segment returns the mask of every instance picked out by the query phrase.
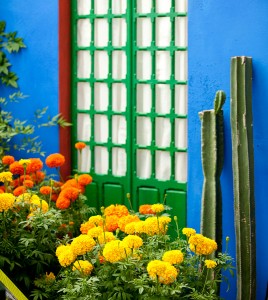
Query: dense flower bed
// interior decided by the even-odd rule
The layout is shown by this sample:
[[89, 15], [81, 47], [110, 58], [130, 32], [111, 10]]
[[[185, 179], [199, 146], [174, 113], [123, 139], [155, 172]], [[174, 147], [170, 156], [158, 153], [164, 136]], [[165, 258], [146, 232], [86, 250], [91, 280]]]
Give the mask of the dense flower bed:
[[[114, 204], [100, 210], [99, 214], [84, 204], [85, 198], [84, 194], [86, 186], [93, 181], [89, 174], [78, 174], [65, 182], [47, 178], [42, 171], [43, 165], [42, 160], [35, 158], [16, 161], [10, 155], [2, 158], [2, 170], [0, 180], [3, 184], [0, 190], [0, 220], [1, 234], [0, 266], [20, 287], [31, 299], [173, 299], [219, 299], [218, 292], [219, 283], [222, 279], [221, 270], [231, 269], [232, 258], [226, 253], [217, 253], [217, 243], [189, 228], [177, 229], [177, 238], [171, 240], [167, 233], [171, 218], [167, 213], [170, 208], [161, 203], [140, 206], [138, 212], [134, 212], [129, 206]], [[63, 156], [57, 153], [46, 158], [47, 167], [59, 169], [65, 160]], [[83, 145], [77, 144], [76, 147], [81, 151]]]

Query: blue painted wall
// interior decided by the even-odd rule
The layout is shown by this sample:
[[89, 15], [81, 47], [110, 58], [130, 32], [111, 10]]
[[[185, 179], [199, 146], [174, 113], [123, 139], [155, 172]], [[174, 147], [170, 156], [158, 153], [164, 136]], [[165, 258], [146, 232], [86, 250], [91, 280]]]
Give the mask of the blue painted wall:
[[[198, 116], [199, 111], [212, 108], [215, 92], [220, 89], [224, 90], [227, 95], [227, 101], [224, 106], [225, 128], [225, 164], [221, 179], [223, 194], [223, 210], [224, 236], [230, 236], [231, 240], [229, 247], [231, 255], [235, 255], [234, 217], [233, 206], [233, 196], [231, 148], [230, 111], [230, 57], [235, 56], [253, 56], [253, 111], [255, 170], [255, 181], [257, 248], [257, 299], [261, 300], [265, 298], [266, 285], [268, 281], [268, 245], [267, 232], [268, 221], [267, 217], [268, 209], [267, 193], [268, 171], [268, 162], [267, 158], [268, 148], [267, 120], [268, 102], [268, 57], [267, 53], [268, 41], [268, 2], [264, 0], [257, 1], [247, 0], [234, 1], [230, 0], [221, 1], [209, 0], [189, 1], [189, 145], [188, 225], [199, 229], [200, 219], [200, 210], [203, 176], [200, 155], [200, 122]], [[232, 293], [223, 298], [230, 300], [235, 298], [235, 280], [231, 280]]]
[[[34, 121], [34, 112], [39, 109], [49, 106], [47, 115], [53, 116], [58, 114], [58, 1], [13, 0], [7, 1], [0, 1], [0, 20], [4, 20], [7, 24], [6, 28], [7, 32], [14, 31], [18, 31], [18, 36], [23, 37], [27, 48], [16, 54], [10, 56], [10, 60], [13, 66], [13, 71], [18, 75], [19, 79], [18, 83], [21, 91], [30, 97], [23, 100], [18, 104], [12, 104], [13, 115], [21, 120], [28, 120], [32, 125]], [[36, 126], [36, 135], [40, 136], [40, 139], [43, 143], [43, 149], [47, 155], [59, 151], [58, 127], [42, 128], [39, 131]], [[14, 89], [7, 89], [0, 85], [0, 96], [7, 95], [14, 92]], [[17, 160], [28, 155], [24, 153], [13, 152]], [[29, 154], [28, 156], [33, 157], [37, 155]], [[43, 121], [47, 121], [46, 117]]]

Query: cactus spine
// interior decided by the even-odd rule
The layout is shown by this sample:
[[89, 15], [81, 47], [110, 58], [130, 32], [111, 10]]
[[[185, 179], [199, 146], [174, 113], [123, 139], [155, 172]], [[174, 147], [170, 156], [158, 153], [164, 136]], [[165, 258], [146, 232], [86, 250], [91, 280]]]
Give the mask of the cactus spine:
[[231, 60], [231, 118], [232, 140], [232, 158], [234, 185], [234, 201], [235, 221], [236, 243], [237, 284], [237, 300], [249, 299], [248, 300], [256, 299], [256, 252], [255, 229], [255, 211], [254, 188], [253, 142], [252, 111], [252, 59], [249, 57], [233, 57]]
[[202, 145], [202, 162], [204, 178], [202, 196], [201, 228], [202, 234], [214, 240], [218, 243], [218, 250], [221, 251], [222, 227], [222, 201], [220, 181], [220, 177], [223, 166], [224, 139], [223, 124], [223, 112], [222, 107], [226, 98], [224, 91], [217, 91], [214, 101], [214, 109], [210, 110], [206, 110], [199, 113], [202, 125], [201, 131]]

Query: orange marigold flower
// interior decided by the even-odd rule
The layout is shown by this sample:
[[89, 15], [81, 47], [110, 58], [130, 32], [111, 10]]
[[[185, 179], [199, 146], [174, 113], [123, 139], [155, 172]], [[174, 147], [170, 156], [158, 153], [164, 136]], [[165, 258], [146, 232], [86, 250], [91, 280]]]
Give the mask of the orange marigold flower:
[[56, 207], [62, 210], [65, 209], [69, 208], [69, 207], [71, 203], [70, 199], [69, 199], [65, 197], [58, 197], [57, 201], [56, 202]]
[[51, 201], [56, 202], [58, 198], [59, 195], [56, 193], [52, 193], [51, 197]]
[[119, 229], [124, 232], [125, 230], [126, 225], [133, 222], [137, 222], [140, 221], [139, 217], [135, 215], [128, 215], [126, 216], [125, 216], [119, 219], [118, 224]]
[[44, 195], [50, 195], [52, 191], [52, 188], [49, 186], [42, 186], [40, 189], [40, 193]]
[[31, 157], [30, 162], [27, 166], [26, 171], [27, 174], [33, 173], [37, 171], [40, 171], [43, 167], [43, 162], [38, 158], [32, 158]]
[[85, 189], [83, 185], [82, 187], [81, 183], [80, 185], [76, 179], [73, 178], [68, 180], [61, 186], [61, 190], [64, 190], [66, 188], [73, 187], [78, 189], [82, 192], [80, 193], [84, 193]]
[[25, 179], [26, 180], [31, 180], [32, 179], [31, 176], [27, 175], [21, 175], [19, 178], [20, 182], [23, 183]]
[[70, 199], [71, 201], [75, 201], [78, 197], [80, 192], [80, 190], [74, 187], [68, 187], [61, 191], [61, 192], [59, 196], [62, 197]]
[[79, 150], [80, 150], [86, 147], [86, 144], [82, 142], [79, 142], [75, 143], [75, 148]]
[[80, 232], [83, 234], [87, 234], [88, 231], [92, 228], [97, 227], [94, 225], [95, 224], [88, 221], [86, 222], [82, 224], [81, 224], [80, 228]]
[[141, 205], [139, 208], [139, 212], [142, 214], [146, 215], [147, 214], [155, 214], [155, 213], [152, 209], [152, 205], [148, 204], [144, 204], [146, 205]]
[[24, 174], [24, 169], [23, 165], [21, 165], [18, 161], [14, 161], [13, 163], [9, 165], [9, 168], [10, 172], [16, 175], [20, 175]]
[[39, 183], [43, 181], [45, 177], [45, 173], [41, 171], [37, 171], [37, 172], [31, 174], [31, 177], [34, 182]]
[[105, 223], [105, 227], [107, 231], [111, 232], [115, 231], [118, 227], [119, 217], [115, 215], [109, 215], [111, 216], [106, 216]]
[[92, 177], [90, 175], [86, 174], [83, 174], [79, 176], [77, 181], [79, 181], [77, 182], [83, 186], [90, 184], [92, 181]]
[[59, 167], [63, 165], [65, 162], [65, 157], [61, 154], [57, 153], [53, 153], [55, 154], [52, 154], [47, 157], [45, 162], [48, 167], [53, 168]]
[[11, 186], [16, 187], [20, 185], [20, 183], [19, 179], [16, 179], [11, 182]]
[[0, 194], [4, 193], [5, 191], [6, 190], [0, 189]]
[[104, 213], [106, 216], [115, 215], [119, 217], [119, 218], [123, 216], [129, 215], [129, 212], [126, 206], [125, 205], [121, 205], [115, 204], [117, 205], [111, 205], [106, 208], [105, 207]]
[[29, 188], [32, 188], [34, 186], [34, 182], [31, 180], [24, 180], [23, 185]]
[[5, 156], [3, 156], [2, 161], [2, 162], [4, 165], [8, 165], [12, 164], [15, 160], [13, 156], [7, 155]]

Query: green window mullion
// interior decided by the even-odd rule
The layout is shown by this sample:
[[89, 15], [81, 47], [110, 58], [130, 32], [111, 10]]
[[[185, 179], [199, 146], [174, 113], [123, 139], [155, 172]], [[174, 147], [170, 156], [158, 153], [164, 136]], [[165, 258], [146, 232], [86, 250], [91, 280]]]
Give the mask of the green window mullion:
[[155, 38], [156, 40], [155, 27], [155, 0], [153, 0], [152, 11], [153, 16], [151, 16], [152, 31], [151, 52], [150, 50], [152, 61], [151, 76], [151, 80], [152, 100], [152, 105], [151, 110], [152, 116], [150, 117], [152, 125], [152, 132], [151, 151], [152, 167], [151, 178], [155, 178], [156, 168], [156, 154], [155, 150], [154, 150], [156, 146], [155, 141], [155, 124], [156, 120], [155, 115], [155, 109], [156, 89], [156, 71], [155, 69], [156, 63]]

